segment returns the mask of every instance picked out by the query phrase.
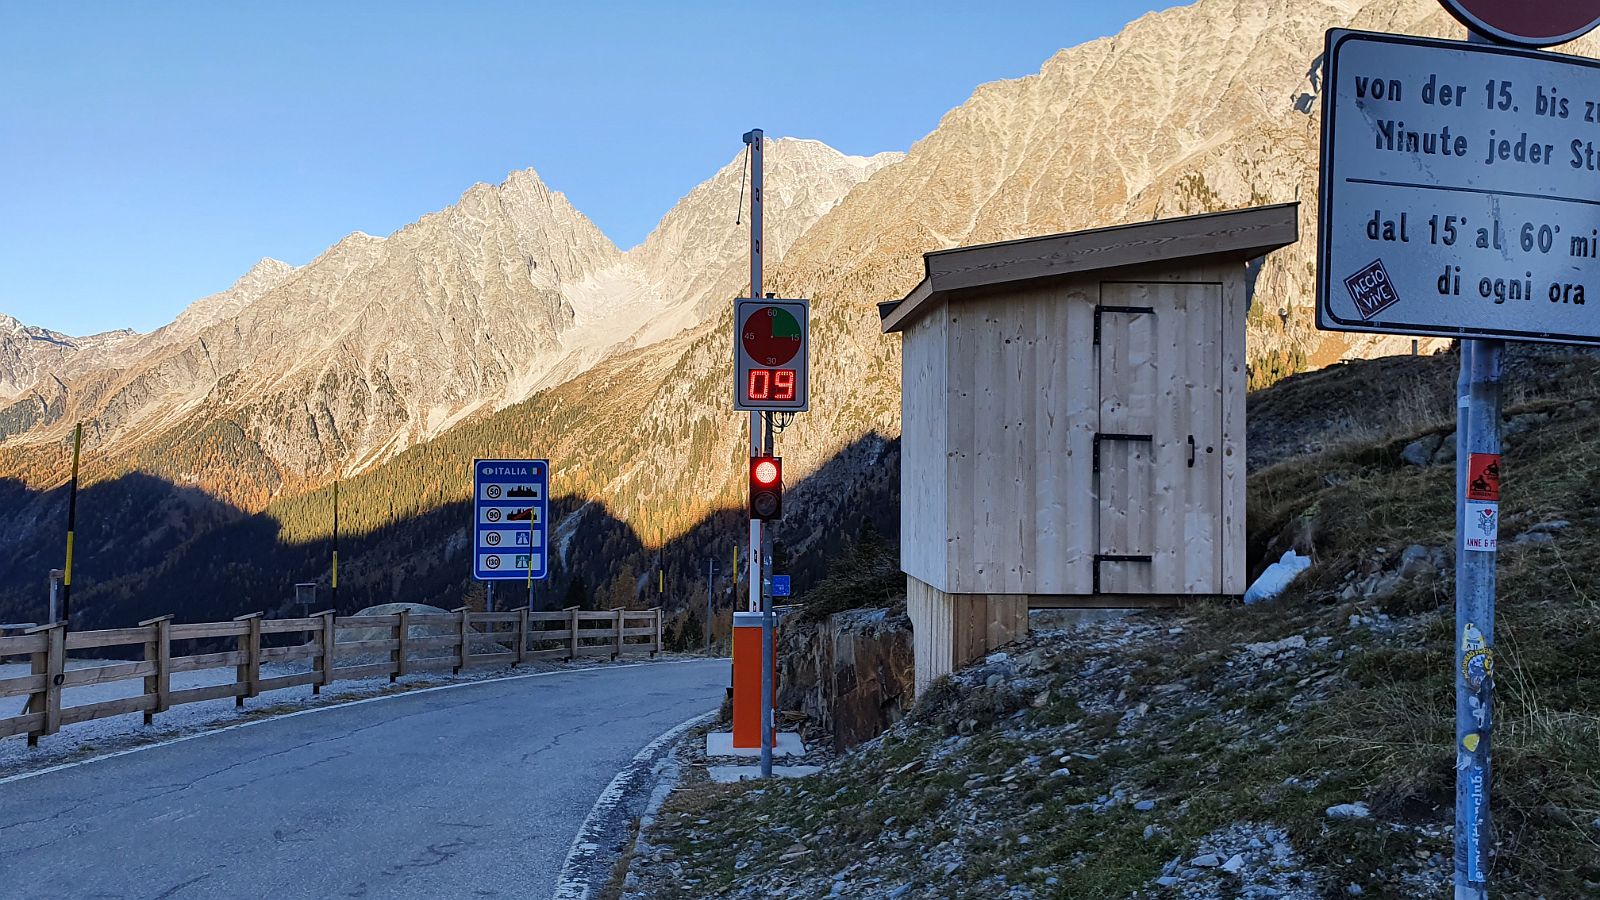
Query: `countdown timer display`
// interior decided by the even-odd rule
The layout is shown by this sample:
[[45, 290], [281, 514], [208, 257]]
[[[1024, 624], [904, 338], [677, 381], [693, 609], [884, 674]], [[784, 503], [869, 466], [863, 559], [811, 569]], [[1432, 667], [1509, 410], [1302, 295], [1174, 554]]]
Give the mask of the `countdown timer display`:
[[736, 409], [802, 411], [808, 409], [808, 344], [809, 304], [806, 300], [743, 298], [735, 301], [734, 334], [735, 376], [734, 397]]

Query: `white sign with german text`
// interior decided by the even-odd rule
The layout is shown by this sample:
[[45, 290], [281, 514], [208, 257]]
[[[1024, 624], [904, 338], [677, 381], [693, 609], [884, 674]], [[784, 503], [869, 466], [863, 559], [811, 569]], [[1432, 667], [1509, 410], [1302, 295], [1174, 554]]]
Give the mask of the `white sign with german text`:
[[1327, 39], [1318, 279], [1318, 326], [1327, 330], [1600, 344], [1600, 64], [1593, 60], [1508, 48], [1396, 35], [1333, 30]]

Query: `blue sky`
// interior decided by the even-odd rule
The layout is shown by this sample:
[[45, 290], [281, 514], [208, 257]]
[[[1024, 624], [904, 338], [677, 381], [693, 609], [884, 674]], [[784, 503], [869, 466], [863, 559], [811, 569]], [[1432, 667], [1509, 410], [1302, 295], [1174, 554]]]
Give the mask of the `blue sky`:
[[983, 82], [1033, 73], [1054, 51], [1106, 34], [1167, 1], [1116, 0], [739, 3], [434, 2], [112, 3], [0, 0], [0, 313], [69, 333], [157, 328], [197, 297], [223, 289], [264, 255], [302, 265], [351, 230], [383, 235], [453, 202], [474, 181], [499, 182], [510, 170], [533, 167], [624, 249], [640, 241], [670, 205], [740, 151], [743, 130], [815, 138], [852, 154], [907, 149]]

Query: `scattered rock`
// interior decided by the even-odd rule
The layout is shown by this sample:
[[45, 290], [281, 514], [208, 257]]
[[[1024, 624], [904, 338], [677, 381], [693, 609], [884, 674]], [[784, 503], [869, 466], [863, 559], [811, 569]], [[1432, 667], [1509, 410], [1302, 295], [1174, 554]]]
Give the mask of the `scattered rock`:
[[1278, 641], [1253, 643], [1245, 645], [1245, 649], [1252, 655], [1259, 658], [1264, 658], [1276, 655], [1291, 650], [1304, 650], [1308, 644], [1303, 636], [1296, 635]]
[[1359, 801], [1354, 803], [1340, 804], [1327, 808], [1326, 815], [1333, 819], [1364, 819], [1369, 818], [1371, 814], [1365, 802]]
[[1202, 868], [1216, 868], [1222, 864], [1221, 858], [1215, 854], [1208, 853], [1197, 856], [1189, 861], [1191, 865]]
[[1566, 520], [1552, 520], [1534, 525], [1515, 538], [1514, 543], [1523, 544], [1536, 543], [1540, 544], [1554, 542], [1555, 534], [1569, 527], [1571, 523]]
[[1412, 442], [1405, 447], [1400, 454], [1402, 461], [1417, 467], [1426, 467], [1432, 462], [1443, 441], [1443, 436], [1438, 434], [1431, 434]]
[[1243, 869], [1245, 861], [1242, 854], [1235, 854], [1220, 866], [1221, 870], [1231, 874], [1237, 874]]
[[1437, 574], [1438, 569], [1433, 560], [1433, 553], [1427, 548], [1420, 545], [1413, 544], [1403, 551], [1398, 575], [1403, 579], [1413, 579], [1423, 577], [1431, 577]]
[[1142, 800], [1134, 803], [1134, 809], [1138, 811], [1145, 812], [1153, 810], [1156, 805], [1156, 801], [1152, 800]]

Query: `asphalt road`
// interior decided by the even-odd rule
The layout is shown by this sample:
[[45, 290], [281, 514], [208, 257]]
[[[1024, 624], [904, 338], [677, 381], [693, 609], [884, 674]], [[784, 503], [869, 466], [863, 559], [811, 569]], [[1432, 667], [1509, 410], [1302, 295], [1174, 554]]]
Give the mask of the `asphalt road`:
[[716, 707], [729, 681], [726, 660], [599, 668], [417, 693], [253, 725], [0, 785], [0, 898], [366, 898], [550, 897], [572, 840], [601, 793], [642, 747], [673, 726]]

